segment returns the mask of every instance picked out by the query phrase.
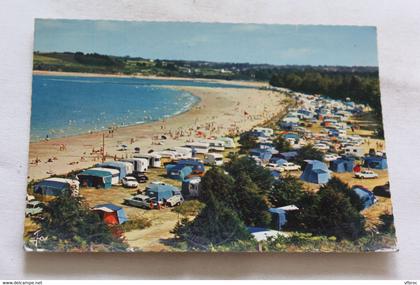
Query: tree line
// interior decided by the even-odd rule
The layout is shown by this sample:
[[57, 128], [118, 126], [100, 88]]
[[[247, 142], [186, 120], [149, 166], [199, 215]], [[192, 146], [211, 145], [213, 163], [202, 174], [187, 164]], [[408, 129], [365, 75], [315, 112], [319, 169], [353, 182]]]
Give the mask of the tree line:
[[279, 70], [271, 76], [269, 83], [273, 86], [287, 88], [297, 92], [312, 94], [322, 94], [334, 99], [339, 99], [344, 100], [348, 98], [357, 103], [365, 104], [371, 107], [376, 120], [379, 125], [379, 135], [383, 135], [382, 124], [382, 111], [380, 97], [380, 91], [378, 71], [361, 72], [335, 71], [310, 70], [305, 70], [283, 71]]

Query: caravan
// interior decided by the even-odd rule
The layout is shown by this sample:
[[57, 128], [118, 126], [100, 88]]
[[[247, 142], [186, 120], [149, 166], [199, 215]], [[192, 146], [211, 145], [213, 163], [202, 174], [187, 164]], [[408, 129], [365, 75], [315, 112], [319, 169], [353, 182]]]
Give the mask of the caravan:
[[147, 172], [149, 165], [149, 160], [145, 158], [134, 158], [130, 159], [123, 160], [124, 162], [128, 162], [132, 164], [133, 166], [133, 172]]
[[357, 157], [363, 157], [365, 153], [363, 148], [359, 146], [346, 146], [344, 149], [344, 154], [347, 155]]
[[218, 138], [218, 140], [224, 142], [224, 147], [227, 148], [235, 148], [236, 146], [233, 138], [227, 137], [222, 137]]
[[205, 154], [209, 152], [210, 144], [207, 142], [189, 142], [184, 146], [195, 150], [195, 152], [201, 154]]
[[225, 149], [224, 145], [225, 145], [224, 141], [216, 140], [209, 140], [205, 141], [200, 141], [209, 144], [209, 151], [224, 151]]
[[142, 158], [148, 160], [148, 167], [156, 168], [160, 168], [162, 164], [161, 163], [161, 155], [160, 155], [156, 153], [152, 153], [148, 154], [136, 154], [132, 157], [137, 158]]
[[180, 159], [187, 159], [192, 158], [192, 149], [187, 147], [175, 147], [168, 149], [168, 150], [173, 152], [175, 156], [175, 160]]

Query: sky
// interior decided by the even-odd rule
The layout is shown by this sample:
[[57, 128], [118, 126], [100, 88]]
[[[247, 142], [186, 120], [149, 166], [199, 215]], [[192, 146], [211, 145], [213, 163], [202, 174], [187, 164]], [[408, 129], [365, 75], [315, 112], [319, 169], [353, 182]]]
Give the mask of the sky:
[[74, 52], [95, 53], [110, 55], [140, 57], [152, 59], [197, 60], [218, 62], [263, 63], [278, 65], [331, 65], [354, 66], [377, 66], [376, 27], [349, 26], [281, 25], [207, 23], [173, 22], [146, 22], [95, 20], [67, 20], [37, 19], [35, 25], [35, 37], [34, 50], [42, 52]]

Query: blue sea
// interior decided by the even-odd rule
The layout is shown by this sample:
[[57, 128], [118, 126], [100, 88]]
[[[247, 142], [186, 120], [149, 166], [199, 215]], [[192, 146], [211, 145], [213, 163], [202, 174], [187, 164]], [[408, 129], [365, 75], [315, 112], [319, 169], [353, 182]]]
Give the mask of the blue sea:
[[47, 138], [55, 138], [95, 131], [104, 130], [112, 126], [125, 126], [150, 122], [176, 115], [186, 111], [199, 102], [199, 98], [194, 96], [188, 92], [166, 88], [167, 85], [236, 88], [248, 88], [238, 85], [199, 81], [127, 78], [97, 77], [53, 76], [33, 75], [31, 126], [31, 142]]

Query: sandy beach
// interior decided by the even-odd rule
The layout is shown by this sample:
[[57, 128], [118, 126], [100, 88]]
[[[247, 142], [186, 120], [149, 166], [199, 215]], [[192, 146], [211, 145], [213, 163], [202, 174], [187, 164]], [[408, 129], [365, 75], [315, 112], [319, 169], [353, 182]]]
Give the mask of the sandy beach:
[[[268, 120], [284, 110], [286, 95], [275, 91], [241, 88], [221, 88], [168, 86], [168, 88], [178, 88], [191, 93], [201, 99], [199, 103], [188, 111], [165, 120], [144, 124], [117, 128], [113, 132], [107, 131], [73, 136], [30, 143], [29, 154], [29, 165], [28, 180], [45, 178], [55, 174], [64, 174], [74, 170], [88, 168], [101, 161], [101, 154], [100, 150], [104, 133], [105, 137], [105, 152], [109, 160], [116, 158], [125, 158], [131, 155], [135, 147], [140, 147], [142, 153], [152, 150], [161, 150], [171, 147], [184, 145], [188, 141], [197, 141], [201, 139], [220, 136], [247, 130]], [[121, 144], [128, 144], [128, 151], [118, 151]], [[162, 139], [163, 135], [167, 139]]]
[[124, 74], [112, 74], [92, 73], [70, 72], [50, 71], [46, 71], [34, 70], [33, 75], [59, 76], [68, 76], [91, 77], [97, 77], [120, 78], [130, 78], [149, 79], [172, 80], [196, 81], [205, 82], [209, 82], [226, 84], [230, 84], [246, 86], [263, 87], [267, 87], [269, 86], [268, 82], [252, 81], [230, 80], [199, 78], [177, 77], [170, 77], [156, 76], [137, 74], [128, 75]]

